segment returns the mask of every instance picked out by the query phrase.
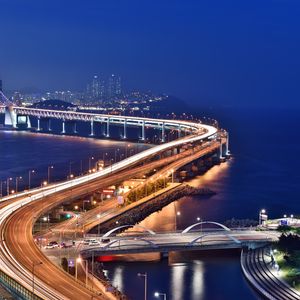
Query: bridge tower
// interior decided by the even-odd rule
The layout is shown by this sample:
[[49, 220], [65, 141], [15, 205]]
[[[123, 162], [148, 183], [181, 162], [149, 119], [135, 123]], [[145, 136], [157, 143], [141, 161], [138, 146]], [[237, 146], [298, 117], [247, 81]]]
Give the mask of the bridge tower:
[[16, 128], [17, 128], [17, 115], [14, 110], [12, 106], [7, 106], [5, 109], [5, 118], [4, 125], [9, 127]]

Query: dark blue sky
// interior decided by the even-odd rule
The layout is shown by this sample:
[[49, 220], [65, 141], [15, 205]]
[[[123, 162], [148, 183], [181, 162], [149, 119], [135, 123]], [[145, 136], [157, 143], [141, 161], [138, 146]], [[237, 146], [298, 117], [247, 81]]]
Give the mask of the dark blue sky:
[[124, 85], [129, 88], [151, 89], [158, 92], [164, 91], [190, 101], [214, 105], [268, 105], [299, 106], [300, 88], [300, 0], [238, 0], [234, 1], [214, 0], [118, 0], [0, 0], [0, 26], [1, 30], [0, 55], [0, 74], [7, 88], [37, 87], [43, 89], [84, 89], [86, 83], [93, 74], [101, 74], [117, 73], [122, 76]]

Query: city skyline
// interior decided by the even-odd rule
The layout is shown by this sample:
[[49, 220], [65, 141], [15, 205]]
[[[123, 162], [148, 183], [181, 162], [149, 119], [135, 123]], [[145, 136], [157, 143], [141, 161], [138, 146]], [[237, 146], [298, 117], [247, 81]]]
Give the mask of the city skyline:
[[9, 89], [32, 87], [53, 90], [83, 89], [91, 74], [96, 74], [98, 70], [106, 74], [114, 72], [124, 78], [129, 89], [151, 90], [168, 93], [198, 105], [241, 106], [288, 106], [298, 107], [300, 94], [298, 84], [300, 59], [298, 54], [299, 42], [297, 33], [300, 28], [300, 3], [296, 1], [262, 1], [242, 2], [235, 0], [228, 5], [223, 1], [204, 2], [200, 1], [161, 1], [96, 1], [43, 1], [43, 4], [35, 0], [25, 3], [19, 0], [5, 1], [1, 4], [0, 25], [3, 29], [2, 40], [5, 46], [0, 48], [1, 77]]

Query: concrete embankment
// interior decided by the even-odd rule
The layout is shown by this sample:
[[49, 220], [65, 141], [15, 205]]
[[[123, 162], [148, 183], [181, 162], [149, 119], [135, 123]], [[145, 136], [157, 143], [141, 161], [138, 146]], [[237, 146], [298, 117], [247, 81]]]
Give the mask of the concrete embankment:
[[278, 300], [300, 300], [300, 293], [281, 280], [279, 274], [275, 274], [272, 269], [272, 265], [271, 258], [266, 247], [253, 250], [243, 250], [241, 254], [241, 264], [242, 270], [246, 278], [255, 289], [262, 295], [267, 299]]
[[142, 199], [135, 203], [128, 205], [124, 210], [119, 213], [114, 217], [106, 221], [101, 224], [101, 231], [106, 232], [115, 227], [116, 227], [116, 221], [118, 221], [118, 226], [129, 224], [135, 224], [141, 221], [154, 212], [161, 210], [165, 206], [174, 201], [176, 201], [183, 197], [187, 196], [198, 195], [211, 195], [214, 193], [208, 189], [197, 189], [187, 184], [179, 184], [171, 189], [170, 189], [159, 194], [154, 194], [146, 198], [148, 199]]

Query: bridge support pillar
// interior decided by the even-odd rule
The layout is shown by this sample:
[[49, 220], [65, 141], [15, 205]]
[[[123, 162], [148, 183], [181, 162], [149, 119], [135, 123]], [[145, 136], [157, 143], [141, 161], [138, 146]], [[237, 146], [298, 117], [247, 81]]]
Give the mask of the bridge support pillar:
[[27, 116], [27, 128], [30, 129], [31, 129], [31, 122], [29, 116]]
[[41, 130], [40, 125], [40, 117], [38, 117], [37, 122], [37, 131], [40, 131]]
[[219, 155], [219, 159], [223, 159], [223, 152], [222, 141], [220, 141]]
[[17, 115], [13, 109], [13, 107], [6, 107], [5, 110], [5, 118], [4, 125], [7, 126], [14, 128], [17, 128]]
[[90, 124], [91, 128], [90, 136], [94, 136], [94, 120], [91, 120]]
[[229, 132], [227, 132], [226, 143], [226, 156], [229, 155]]
[[145, 122], [143, 119], [142, 125], [141, 140], [144, 141], [145, 139]]
[[123, 139], [126, 139], [127, 137], [127, 119], [124, 119], [124, 130]]
[[65, 134], [65, 120], [63, 120], [62, 123], [62, 132], [60, 133]]
[[161, 141], [164, 142], [165, 142], [165, 123], [162, 123], [162, 134]]
[[180, 138], [182, 134], [181, 129], [181, 125], [179, 125], [178, 128], [178, 138]]
[[110, 118], [107, 118], [107, 126], [106, 137], [110, 137]]
[[77, 126], [76, 122], [74, 122], [73, 127], [73, 133], [76, 134], [77, 132]]
[[48, 119], [48, 131], [52, 131], [51, 126], [51, 119]]

